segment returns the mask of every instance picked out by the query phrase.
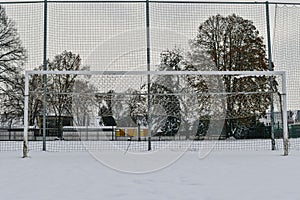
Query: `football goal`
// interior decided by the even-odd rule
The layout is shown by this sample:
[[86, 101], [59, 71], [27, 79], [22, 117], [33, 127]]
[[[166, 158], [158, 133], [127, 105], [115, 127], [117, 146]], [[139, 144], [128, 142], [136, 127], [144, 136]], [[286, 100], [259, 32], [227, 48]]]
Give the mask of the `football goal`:
[[[163, 149], [172, 150], [227, 149], [252, 150], [282, 150], [284, 155], [288, 155], [287, 105], [286, 98], [286, 79], [284, 71], [25, 71], [24, 133], [23, 152], [25, 158], [29, 150], [68, 151], [88, 150], [92, 151], [113, 150], [144, 152]], [[30, 131], [29, 127], [36, 127], [35, 131]]]

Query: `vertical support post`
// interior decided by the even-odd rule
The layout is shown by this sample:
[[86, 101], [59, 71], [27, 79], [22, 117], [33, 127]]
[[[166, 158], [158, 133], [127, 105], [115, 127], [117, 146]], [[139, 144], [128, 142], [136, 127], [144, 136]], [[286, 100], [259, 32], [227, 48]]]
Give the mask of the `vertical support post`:
[[137, 133], [138, 135], [138, 141], [141, 141], [141, 134], [140, 123], [138, 123]]
[[28, 156], [28, 119], [29, 121], [28, 112], [28, 106], [29, 88], [29, 76], [27, 72], [25, 70], [25, 86], [24, 103], [24, 126], [23, 143], [23, 158], [29, 157]]
[[284, 152], [284, 156], [287, 156], [288, 154], [289, 147], [288, 132], [287, 112], [287, 107], [286, 90], [286, 74], [285, 71], [282, 75], [282, 96], [283, 118], [283, 140]]
[[[47, 106], [46, 102], [47, 82], [47, 75], [45, 74], [43, 74], [43, 151], [46, 151], [46, 116]], [[46, 71], [47, 69], [47, 11], [47, 0], [44, 0], [44, 38], [43, 57], [43, 70]]]
[[[149, 152], [152, 148], [151, 147], [152, 127], [152, 121], [150, 107], [151, 109], [151, 97], [150, 93], [151, 85], [151, 80], [150, 73], [147, 76], [147, 96], [148, 102], [147, 100], [148, 116], [148, 150]], [[147, 71], [149, 72], [151, 71], [150, 64], [151, 64], [150, 49], [150, 23], [149, 4], [149, 0], [146, 0], [146, 26], [147, 52]]]
[[[270, 16], [269, 7], [269, 3], [270, 2], [266, 1], [266, 22], [268, 46], [268, 67], [269, 71], [273, 71], [272, 55], [271, 48], [271, 41], [270, 24]], [[276, 146], [275, 145], [275, 141], [274, 126], [275, 122], [274, 121], [274, 106], [273, 93], [271, 95], [270, 109], [271, 119], [271, 140], [272, 150], [275, 150]], [[273, 92], [273, 77], [271, 76], [270, 76], [270, 87]]]

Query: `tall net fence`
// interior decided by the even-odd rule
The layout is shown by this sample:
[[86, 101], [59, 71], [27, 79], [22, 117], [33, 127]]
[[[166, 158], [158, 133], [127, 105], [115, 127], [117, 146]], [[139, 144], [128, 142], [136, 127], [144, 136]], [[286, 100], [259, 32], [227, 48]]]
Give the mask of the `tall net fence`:
[[[227, 71], [256, 70], [253, 64], [242, 62], [232, 65], [230, 59], [222, 58], [218, 64], [222, 67], [209, 68], [194, 67], [200, 63], [212, 61], [203, 56], [198, 44], [201, 31], [200, 26], [209, 20], [215, 20], [211, 25], [221, 28], [228, 27], [229, 20], [237, 22], [243, 21], [248, 25], [255, 26], [254, 37], [260, 37], [265, 49], [263, 70], [267, 70], [267, 61], [268, 43], [267, 20], [270, 16], [273, 41], [273, 54], [275, 70], [286, 70], [291, 78], [296, 73], [292, 72], [290, 61], [294, 63], [292, 68], [296, 69], [297, 62], [289, 57], [282, 57], [297, 54], [297, 41], [285, 42], [286, 32], [289, 28], [297, 31], [296, 20], [288, 19], [291, 23], [285, 24], [282, 16], [297, 16], [297, 7], [287, 7], [269, 3], [271, 14], [266, 13], [266, 3], [259, 2], [253, 3], [249, 2], [241, 3], [186, 2], [182, 1], [175, 2], [157, 1], [150, 2], [136, 1], [96, 1], [50, 1], [46, 4], [40, 1], [20, 2], [6, 1], [0, 3], [1, 9], [5, 11], [6, 16], [13, 21], [15, 29], [25, 56], [22, 63], [15, 64], [20, 72], [17, 85], [21, 86], [13, 92], [16, 97], [10, 96], [5, 102], [3, 97], [1, 103], [1, 115], [0, 150], [18, 150], [22, 148], [18, 141], [23, 140], [22, 132], [23, 126], [23, 103], [24, 91], [22, 86], [23, 82], [22, 74], [24, 70], [41, 70], [45, 67], [49, 70], [78, 70], [155, 71], [182, 70], [181, 66], [191, 62], [195, 63], [185, 70], [214, 70]], [[35, 109], [39, 111], [35, 120], [30, 128], [30, 132], [39, 132], [38, 141], [42, 133], [42, 94], [40, 90], [36, 95], [41, 97]], [[279, 125], [277, 114], [279, 97], [274, 96], [275, 113], [271, 114], [270, 107], [266, 111], [266, 127], [273, 123], [274, 131]], [[296, 82], [288, 84], [289, 108], [297, 113], [297, 101]], [[101, 83], [102, 88], [121, 87], [130, 82], [115, 77]], [[75, 62], [66, 67], [58, 60], [62, 60], [67, 57], [68, 62]], [[70, 122], [75, 117], [65, 112], [65, 120]], [[34, 78], [35, 84], [42, 86], [44, 81], [40, 78]], [[133, 81], [139, 83], [145, 83], [146, 76]], [[55, 112], [51, 114], [47, 123], [53, 123]], [[32, 149], [43, 149], [37, 141]], [[91, 81], [87, 77], [81, 77], [82, 83]], [[128, 94], [119, 98], [129, 101]], [[240, 30], [240, 26], [233, 26], [231, 30]], [[12, 99], [17, 99], [15, 104], [9, 105]], [[140, 95], [141, 100], [149, 97]], [[182, 59], [179, 65], [175, 59]], [[281, 49], [285, 49], [285, 54], [280, 53]], [[296, 38], [297, 33], [288, 38]], [[236, 66], [229, 70], [228, 66]], [[65, 150], [77, 148], [70, 148], [66, 146]], [[6, 86], [3, 91], [9, 91]], [[102, 93], [98, 91], [99, 99]], [[290, 129], [296, 130], [296, 125]], [[53, 141], [63, 143], [66, 141]], [[44, 55], [49, 61], [44, 60]], [[35, 93], [33, 87], [31, 92]], [[293, 45], [293, 48], [286, 47]], [[2, 92], [4, 97], [6, 92]], [[9, 117], [8, 113], [13, 113]]]
[[43, 26], [44, 22], [43, 18], [44, 14], [43, 9], [43, 4], [39, 3], [24, 3], [18, 4], [7, 2], [0, 3], [1, 22], [0, 27], [0, 51], [1, 56], [0, 61], [1, 65], [0, 70], [0, 118], [0, 151], [4, 151], [21, 150], [23, 145], [19, 142], [22, 140], [23, 119], [22, 115], [24, 108], [23, 104], [24, 98], [24, 78], [23, 71], [30, 69], [34, 66], [40, 66], [43, 62], [43, 43], [44, 35]]
[[[300, 74], [299, 67], [300, 57], [299, 59], [300, 50], [299, 46], [300, 22], [299, 18], [300, 14], [300, 7], [298, 6], [277, 5], [275, 12], [275, 26], [273, 51], [274, 59], [275, 64], [277, 69], [286, 71], [288, 79], [287, 84], [288, 95], [287, 96], [288, 102], [289, 116], [289, 132], [291, 138], [297, 138], [299, 133], [299, 128], [300, 116], [299, 107], [300, 99], [299, 78]], [[296, 149], [299, 149], [299, 141], [295, 139], [291, 139], [291, 146]]]
[[57, 3], [48, 4], [48, 55], [50, 58], [66, 50], [71, 51], [80, 55], [82, 59], [82, 65], [89, 67], [92, 70], [145, 70], [146, 62], [146, 40], [145, 17], [145, 4], [132, 2], [116, 3]]
[[241, 5], [237, 4], [234, 5], [230, 4], [216, 4], [212, 3], [208, 4], [204, 3], [183, 3], [185, 2], [178, 3], [156, 2], [150, 4], [150, 24], [151, 26], [150, 31], [151, 49], [152, 63], [157, 65], [160, 64], [160, 53], [166, 49], [170, 50], [176, 48], [181, 49], [184, 51], [191, 51], [191, 45], [196, 38], [199, 32], [199, 28], [200, 24], [207, 20], [209, 17], [218, 15], [218, 14], [224, 17], [235, 14], [249, 20], [253, 21], [259, 32], [262, 37], [267, 38], [266, 31], [266, 25], [265, 6], [261, 5], [245, 4]]

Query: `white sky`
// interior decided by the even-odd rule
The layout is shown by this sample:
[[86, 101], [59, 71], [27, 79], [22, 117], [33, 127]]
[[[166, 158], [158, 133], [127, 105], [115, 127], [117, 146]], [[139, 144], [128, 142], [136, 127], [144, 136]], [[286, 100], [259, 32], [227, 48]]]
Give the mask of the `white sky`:
[[[74, 4], [66, 4], [48, 3], [48, 47], [47, 56], [50, 58], [64, 50], [68, 50], [81, 55], [84, 65], [90, 66], [92, 70], [146, 70], [146, 43], [145, 20], [145, 3], [125, 4], [82, 4], [78, 3]], [[205, 20], [209, 16], [219, 13], [225, 15], [236, 13], [244, 18], [252, 20], [266, 41], [265, 5], [222, 5], [196, 4], [181, 6], [170, 4], [151, 4], [150, 22], [151, 44], [151, 54], [152, 70], [159, 62], [159, 55], [162, 50], [175, 48], [175, 46], [184, 48], [188, 48], [188, 40], [193, 39], [196, 34], [199, 24]], [[14, 19], [17, 28], [24, 45], [28, 52], [28, 61], [25, 69], [32, 69], [42, 64], [43, 56], [43, 3], [39, 4], [22, 4], [6, 5], [8, 16]], [[279, 70], [283, 70], [291, 71], [286, 66], [293, 65], [293, 69], [299, 68], [297, 58], [297, 49], [281, 51], [284, 45], [295, 45], [295, 40], [288, 42], [282, 39], [277, 47], [277, 51], [273, 51], [273, 59]], [[289, 102], [289, 109], [299, 109], [300, 100], [300, 92], [297, 86], [300, 84], [298, 80], [300, 73], [295, 70], [289, 74], [293, 80], [289, 79], [288, 89], [290, 91], [288, 96]], [[273, 42], [274, 30], [274, 19], [275, 13], [274, 5], [270, 5], [271, 17], [271, 34]], [[283, 1], [275, 0], [271, 2], [285, 2], [300, 3], [300, 0], [295, 0]], [[286, 38], [286, 35], [292, 34], [293, 37], [298, 37], [289, 32], [281, 31], [282, 38]], [[290, 20], [292, 22], [298, 19], [296, 15], [295, 18]], [[294, 27], [293, 22], [289, 25]]]

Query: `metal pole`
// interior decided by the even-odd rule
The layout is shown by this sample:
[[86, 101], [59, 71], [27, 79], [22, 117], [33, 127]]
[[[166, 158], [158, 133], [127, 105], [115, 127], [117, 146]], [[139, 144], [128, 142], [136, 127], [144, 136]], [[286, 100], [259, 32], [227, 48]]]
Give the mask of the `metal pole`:
[[[270, 2], [266, 1], [266, 21], [267, 31], [268, 49], [268, 67], [269, 71], [273, 71], [272, 60], [271, 43], [270, 25], [270, 18], [269, 7], [269, 3]], [[274, 125], [274, 109], [273, 94], [271, 94], [270, 110], [271, 114], [271, 138], [272, 150], [275, 150], [276, 146], [275, 145]], [[274, 77], [270, 76], [270, 87], [273, 92], [273, 78]]]
[[138, 135], [138, 141], [141, 141], [141, 134], [140, 123], [138, 123], [138, 127], [137, 131]]
[[289, 143], [288, 136], [288, 130], [287, 113], [287, 107], [286, 90], [286, 75], [285, 71], [282, 75], [282, 104], [283, 110], [283, 138], [284, 152], [284, 156], [287, 156], [288, 154]]
[[[147, 76], [147, 83], [148, 81], [147, 88], [147, 92], [148, 102], [147, 100], [148, 106], [148, 150], [149, 152], [152, 148], [151, 149], [152, 125], [152, 121], [150, 108], [151, 108], [151, 98], [150, 94], [151, 82], [151, 77], [149, 73]], [[149, 5], [149, 0], [146, 0], [146, 27], [147, 45], [147, 70], [148, 72], [151, 71], [150, 65], [151, 61], [150, 52], [150, 24]]]
[[[43, 74], [43, 151], [46, 151], [46, 115], [47, 107], [46, 100], [47, 100], [46, 96], [47, 88], [47, 75], [45, 74]], [[46, 71], [47, 69], [47, 0], [44, 0], [44, 44], [43, 61], [43, 70]]]
[[28, 104], [29, 86], [29, 80], [27, 72], [25, 72], [25, 85], [24, 108], [24, 127], [23, 144], [23, 158], [27, 157], [28, 155]]

